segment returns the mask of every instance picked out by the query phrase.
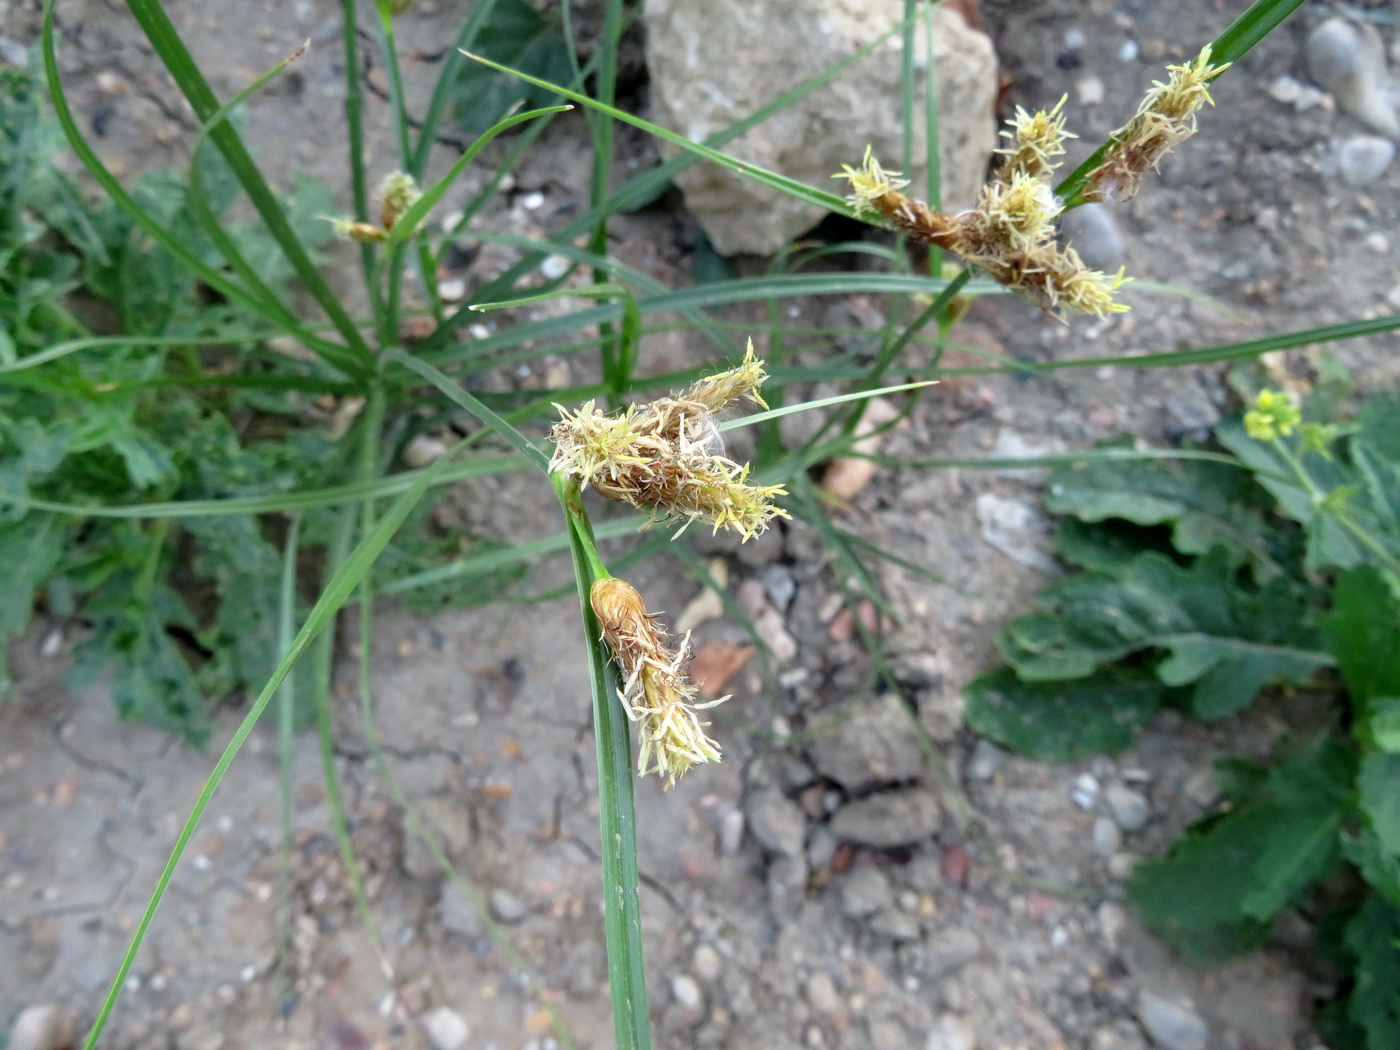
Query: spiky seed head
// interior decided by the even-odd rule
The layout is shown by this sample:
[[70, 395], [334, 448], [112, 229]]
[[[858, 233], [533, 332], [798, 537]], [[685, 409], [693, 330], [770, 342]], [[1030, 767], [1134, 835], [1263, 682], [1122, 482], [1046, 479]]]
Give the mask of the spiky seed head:
[[740, 366], [721, 372], [697, 382], [677, 397], [679, 401], [695, 401], [712, 413], [716, 413], [743, 399], [747, 399], [766, 408], [766, 404], [758, 393], [767, 376], [763, 369], [763, 363], [755, 355], [751, 337], [747, 344], [746, 354]]
[[391, 231], [399, 221], [422, 196], [416, 180], [409, 174], [402, 172], [395, 172], [386, 176], [379, 187], [379, 197], [381, 202], [380, 217], [383, 228], [387, 231]]
[[671, 787], [693, 765], [721, 760], [720, 747], [703, 732], [708, 723], [700, 720], [697, 712], [725, 701], [728, 697], [708, 703], [695, 703], [696, 691], [681, 669], [690, 652], [685, 640], [674, 652], [636, 589], [625, 581], [612, 577], [595, 580], [590, 591], [590, 604], [599, 621], [602, 636], [620, 670], [623, 684], [617, 693], [629, 717], [639, 728], [638, 776], [657, 772]]
[[903, 201], [903, 195], [900, 191], [909, 185], [908, 180], [902, 178], [900, 172], [885, 170], [873, 155], [871, 146], [867, 146], [863, 160], [858, 169], [843, 164], [843, 170], [831, 177], [848, 179], [851, 191], [846, 200], [858, 214], [873, 211], [890, 217]]
[[1019, 106], [1009, 128], [1001, 131], [999, 135], [1010, 140], [1013, 145], [995, 151], [1007, 157], [998, 177], [1007, 179], [1018, 172], [1033, 176], [1047, 177], [1059, 167], [1061, 163], [1053, 159], [1065, 153], [1064, 143], [1066, 139], [1078, 137], [1066, 131], [1063, 108], [1067, 99], [1067, 94], [1050, 110], [1042, 110], [1031, 113]]

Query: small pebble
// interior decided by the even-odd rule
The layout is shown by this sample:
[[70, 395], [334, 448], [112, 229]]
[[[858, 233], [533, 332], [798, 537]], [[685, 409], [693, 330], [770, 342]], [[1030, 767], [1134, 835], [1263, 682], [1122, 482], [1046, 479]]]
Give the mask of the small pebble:
[[725, 811], [718, 820], [718, 842], [720, 854], [726, 856], [736, 855], [740, 851], [746, 824], [744, 814], [736, 808]]
[[528, 913], [528, 907], [525, 902], [513, 894], [502, 888], [494, 888], [490, 894], [489, 903], [491, 912], [498, 921], [505, 923], [517, 923], [524, 919]]
[[1139, 46], [1135, 40], [1129, 38], [1119, 47], [1118, 57], [1120, 61], [1125, 63], [1133, 61], [1137, 59], [1139, 52]]
[[1366, 236], [1363, 240], [1364, 246], [1369, 250], [1381, 255], [1389, 252], [1390, 244], [1388, 237], [1379, 231], [1374, 231]]
[[1141, 830], [1146, 824], [1150, 815], [1150, 805], [1148, 799], [1140, 792], [1116, 784], [1110, 786], [1104, 795], [1110, 812], [1121, 830], [1131, 833]]
[[418, 1021], [436, 1050], [458, 1050], [465, 1045], [469, 1034], [468, 1025], [459, 1014], [447, 1007], [441, 1007], [421, 1017]]
[[684, 1010], [694, 1012], [703, 1009], [704, 1002], [702, 993], [699, 983], [692, 977], [686, 974], [677, 974], [671, 978], [671, 989], [674, 999]]
[[527, 210], [538, 210], [545, 202], [545, 195], [539, 191], [534, 191], [524, 194], [520, 199], [521, 206]]
[[779, 564], [770, 564], [761, 571], [761, 580], [768, 599], [779, 612], [786, 611], [796, 593], [797, 586], [791, 570], [787, 566]]
[[718, 980], [722, 972], [722, 960], [720, 954], [712, 945], [702, 944], [696, 948], [693, 959], [694, 968], [698, 976], [709, 983]]
[[1091, 107], [1099, 105], [1104, 101], [1106, 88], [1102, 80], [1098, 76], [1091, 75], [1083, 78], [1076, 84], [1076, 92], [1079, 102], [1086, 107]]
[[1100, 796], [1100, 786], [1098, 780], [1092, 774], [1084, 773], [1077, 777], [1071, 789], [1071, 797], [1074, 803], [1082, 809], [1087, 811], [1092, 810], [1096, 807]]
[[569, 259], [563, 255], [553, 254], [546, 257], [539, 266], [542, 276], [552, 280], [563, 276], [569, 270], [571, 263]]
[[1125, 881], [1131, 877], [1139, 859], [1138, 855], [1130, 852], [1120, 852], [1110, 858], [1107, 868], [1110, 877], [1117, 881]]
[[1375, 181], [1383, 175], [1395, 157], [1396, 145], [1388, 139], [1370, 135], [1359, 135], [1343, 142], [1337, 153], [1338, 174], [1342, 182], [1349, 187], [1357, 188]]
[[1098, 907], [1096, 914], [1100, 934], [1106, 944], [1112, 949], [1116, 949], [1127, 922], [1127, 914], [1122, 905], [1112, 901], [1106, 901]]
[[1165, 1050], [1205, 1050], [1209, 1033], [1205, 1024], [1189, 1001], [1179, 1001], [1148, 990], [1143, 990], [1138, 997], [1135, 1012], [1154, 1045]]
[[980, 782], [991, 781], [1004, 763], [1007, 756], [1005, 751], [984, 737], [976, 742], [966, 768], [966, 775], [969, 780]]
[[466, 297], [467, 287], [465, 279], [453, 277], [441, 280], [438, 284], [438, 295], [444, 302], [451, 303], [459, 302]]
[[1291, 76], [1284, 74], [1275, 79], [1268, 88], [1269, 95], [1280, 103], [1293, 106], [1297, 110], [1302, 112], [1324, 104], [1327, 98], [1326, 93], [1313, 85], [1306, 84]]
[[832, 979], [824, 972], [819, 971], [812, 974], [807, 980], [805, 990], [807, 1000], [818, 1013], [833, 1017], [841, 1012], [843, 1004]]
[[1085, 33], [1081, 28], [1076, 27], [1072, 27], [1064, 33], [1063, 40], [1063, 44], [1066, 50], [1073, 51], [1081, 51], [1086, 45], [1087, 41], [1087, 37]]
[[1092, 843], [1095, 851], [1106, 858], [1110, 858], [1118, 852], [1122, 843], [1122, 835], [1118, 825], [1112, 820], [1106, 817], [1098, 817], [1095, 821], [1092, 833]]
[[937, 1019], [926, 1040], [924, 1050], [975, 1050], [976, 1042], [975, 1034], [968, 1022], [952, 1014], [943, 1014]]

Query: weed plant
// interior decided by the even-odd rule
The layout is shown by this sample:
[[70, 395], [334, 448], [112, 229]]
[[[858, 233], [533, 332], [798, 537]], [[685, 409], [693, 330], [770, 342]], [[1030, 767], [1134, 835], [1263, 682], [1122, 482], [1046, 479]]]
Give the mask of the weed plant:
[[[777, 514], [806, 515], [829, 548], [834, 566], [883, 607], [867, 562], [886, 554], [827, 520], [807, 468], [851, 449], [866, 397], [935, 380], [961, 296], [1023, 290], [1050, 255], [1065, 279], [1035, 296], [1047, 307], [1085, 302], [1102, 312], [1117, 283], [1086, 278], [1044, 238], [1050, 218], [1150, 169], [1166, 111], [1151, 102], [1052, 191], [1042, 166], [978, 209], [1016, 227], [999, 242], [985, 221], [978, 241], [933, 239], [929, 272], [916, 271], [900, 247], [846, 246], [887, 260], [888, 272], [821, 270], [842, 248], [782, 253], [767, 274], [670, 290], [606, 254], [608, 218], [653, 199], [688, 163], [711, 162], [849, 218], [873, 209], [910, 237], [899, 202], [883, 211], [865, 165], [850, 200], [735, 161], [721, 147], [872, 52], [880, 41], [700, 144], [614, 108], [618, 47], [627, 16], [622, 0], [608, 0], [597, 52], [582, 66], [570, 46], [567, 3], [558, 27], [521, 0], [481, 0], [465, 23], [424, 111], [411, 120], [403, 93], [391, 0], [373, 4], [399, 149], [392, 173], [366, 171], [355, 0], [343, 0], [350, 200], [347, 207], [310, 182], [275, 191], [243, 142], [243, 104], [282, 70], [280, 65], [228, 100], [217, 98], [158, 0], [127, 0], [127, 6], [201, 124], [184, 177], [158, 173], [125, 188], [95, 154], [68, 105], [58, 71], [53, 0], [46, 2], [42, 49], [45, 84], [60, 131], [104, 194], [93, 206], [45, 161], [55, 145], [32, 82], [12, 74], [3, 81], [0, 296], [8, 338], [0, 342], [4, 445], [0, 558], [21, 588], [0, 620], [7, 637], [22, 629], [37, 594], [59, 615], [80, 615], [94, 626], [81, 667], [109, 667], [122, 710], [202, 739], [208, 726], [204, 697], [252, 685], [259, 691], [192, 808], [84, 1044], [95, 1047], [181, 857], [223, 775], [258, 721], [276, 704], [286, 763], [298, 716], [316, 724], [341, 848], [370, 940], [377, 945], [372, 910], [361, 888], [331, 759], [330, 676], [334, 619], [350, 600], [359, 607], [361, 709], [372, 753], [411, 826], [471, 900], [476, 898], [426, 831], [377, 747], [368, 666], [377, 594], [438, 601], [470, 597], [470, 582], [495, 572], [489, 591], [540, 554], [567, 549], [574, 564], [596, 735], [609, 982], [619, 1050], [650, 1046], [641, 940], [629, 717], [640, 719], [655, 767], [669, 778], [685, 771], [668, 739], [690, 746], [691, 761], [716, 757], [682, 683], [680, 652], [655, 630], [638, 594], [613, 579], [596, 541], [635, 529], [639, 515], [592, 524], [580, 491], [584, 483], [639, 504], [652, 516], [755, 531]], [[710, 313], [731, 303], [764, 303], [775, 318], [782, 298], [859, 293], [889, 295], [895, 307], [872, 360], [844, 354], [815, 369], [790, 363], [779, 323], [766, 331], [767, 411], [717, 424], [689, 408], [717, 363], [733, 366], [710, 383], [757, 386], [732, 329]], [[593, 146], [589, 208], [539, 243], [478, 230], [478, 215], [525, 150], [570, 105], [581, 106]], [[529, 544], [418, 535], [425, 509], [450, 483], [516, 470], [549, 482], [559, 498], [563, 529]], [[432, 278], [453, 242], [477, 240], [513, 245], [519, 261], [474, 294], [478, 306], [520, 306], [567, 293], [591, 305], [472, 339], [463, 332], [474, 313], [441, 301]], [[1142, 356], [1027, 365], [991, 360], [977, 371], [1196, 364], [1398, 328], [1394, 316], [1238, 343]], [[575, 354], [599, 380], [568, 390], [476, 395], [471, 378], [561, 351]], [[1257, 0], [1204, 54], [1191, 74], [1200, 90], [1288, 16], [1303, 0]], [[714, 347], [713, 360], [667, 376], [645, 368], [643, 336], [666, 318], [696, 330]], [[614, 121], [624, 121], [682, 148], [678, 156], [611, 189]], [[325, 281], [317, 252], [332, 229], [357, 241], [368, 316], [354, 317]], [[621, 427], [612, 460], [549, 454], [540, 441], [562, 403], [567, 420]], [[903, 114], [908, 129], [919, 109], [914, 76], [923, 3], [905, 0]], [[447, 420], [467, 435], [425, 467], [396, 469], [413, 438]], [[711, 433], [740, 424], [760, 428], [753, 464], [706, 459]], [[424, 182], [435, 140], [449, 118], [474, 137], [440, 180]], [[469, 164], [493, 171], [450, 230], [436, 211]], [[829, 409], [816, 438], [787, 449], [775, 424], [783, 413]], [[960, 248], [994, 280], [943, 276], [941, 248]], [[851, 392], [811, 404], [789, 402], [790, 388], [819, 381], [849, 383]], [[644, 546], [698, 564], [663, 525]], [[918, 339], [934, 347], [929, 367], [907, 367], [900, 355]], [[539, 262], [553, 254], [570, 260], [570, 273], [540, 282]], [[73, 296], [101, 304], [101, 320], [81, 320]], [[298, 601], [298, 581], [319, 577], [311, 608]], [[936, 122], [929, 116], [930, 170], [937, 171]], [[640, 394], [681, 393], [626, 410]], [[315, 313], [292, 307], [293, 285]], [[731, 514], [741, 488], [753, 505]], [[231, 221], [236, 204], [254, 219]]]

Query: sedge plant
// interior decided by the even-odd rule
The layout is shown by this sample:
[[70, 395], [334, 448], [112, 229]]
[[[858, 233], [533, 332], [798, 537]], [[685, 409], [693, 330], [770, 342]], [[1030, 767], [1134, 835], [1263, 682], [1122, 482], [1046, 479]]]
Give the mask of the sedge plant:
[[[224, 522], [271, 546], [275, 664], [193, 806], [84, 1044], [95, 1047], [175, 870], [221, 778], [260, 718], [280, 695], [285, 739], [297, 697], [310, 697], [346, 867], [359, 883], [330, 759], [330, 631], [342, 606], [357, 599], [363, 641], [371, 637], [375, 595], [451, 590], [486, 569], [506, 571], [550, 550], [569, 550], [574, 565], [596, 735], [609, 982], [618, 1048], [649, 1047], [632, 786], [635, 772], [656, 772], [669, 783], [723, 757], [684, 674], [685, 639], [667, 638], [634, 588], [609, 570], [598, 543], [637, 526], [731, 529], [747, 539], [789, 514], [809, 514], [859, 587], [874, 587], [866, 560], [882, 555], [824, 519], [806, 469], [850, 447], [866, 399], [927, 384], [946, 370], [899, 367], [900, 355], [935, 322], [942, 350], [961, 295], [1019, 291], [1047, 308], [1112, 313], [1120, 279], [1091, 274], [1047, 233], [1054, 216], [1085, 201], [1125, 192], [1190, 131], [1208, 85], [1302, 2], [1258, 0], [1193, 63], [1177, 68], [1115, 136], [1052, 190], [1049, 181], [1062, 129], [1056, 111], [1018, 117], [1004, 166], [969, 216], [942, 216], [935, 191], [918, 202], [873, 158], [850, 170], [851, 200], [735, 160], [722, 146], [870, 53], [882, 40], [699, 144], [620, 110], [613, 104], [624, 4], [608, 0], [598, 52], [582, 65], [565, 48], [565, 72], [512, 70], [481, 52], [495, 4], [479, 4], [464, 26], [421, 120], [408, 114], [393, 26], [405, 4], [379, 0], [373, 5], [400, 155], [389, 171], [366, 170], [356, 0], [343, 0], [350, 196], [316, 221], [355, 243], [369, 316], [357, 317], [324, 279], [306, 222], [269, 183], [241, 135], [242, 108], [282, 67], [221, 101], [158, 0], [127, 0], [127, 6], [200, 122], [179, 228], [104, 167], [68, 105], [59, 71], [54, 0], [46, 2], [42, 54], [48, 92], [64, 136], [123, 224], [121, 245], [148, 244], [168, 266], [219, 297], [240, 326], [179, 326], [106, 337], [72, 329], [0, 362], [0, 374], [40, 376], [66, 367], [88, 383], [118, 346], [146, 363], [142, 373], [119, 377], [139, 422], [160, 390], [233, 391], [239, 396], [328, 397], [340, 407], [316, 471], [242, 492], [229, 482], [205, 491], [178, 480], [108, 495], [44, 486], [40, 467], [3, 497], [21, 521], [110, 521], [139, 540], [134, 579], [153, 593], [173, 556], [171, 534], [210, 538]], [[670, 290], [606, 254], [608, 216], [654, 197], [675, 172], [694, 162], [714, 163], [848, 218], [873, 213], [902, 236], [933, 246], [931, 272], [917, 272], [903, 252], [884, 250], [890, 272], [812, 270], [816, 252], [763, 275]], [[544, 541], [491, 547], [387, 577], [379, 568], [422, 502], [455, 481], [500, 472], [525, 472], [554, 487], [564, 528]], [[920, 307], [885, 333], [872, 361], [839, 358], [820, 370], [789, 365], [775, 325], [766, 363], [741, 350], [733, 329], [710, 312], [730, 304], [857, 292], [886, 295]], [[571, 103], [586, 110], [594, 146], [589, 207], [546, 239], [534, 242], [477, 229], [477, 219], [512, 164]], [[466, 328], [481, 314], [441, 301], [432, 278], [455, 239], [512, 246], [519, 261], [476, 291], [474, 307], [507, 311], [569, 293], [587, 305], [468, 338]], [[541, 393], [470, 393], [462, 380], [560, 352], [592, 355], [598, 380]], [[1400, 328], [1398, 317], [1131, 359], [1143, 368], [1256, 355], [1268, 349]], [[452, 107], [455, 84], [469, 74], [504, 106], [466, 115], [479, 130], [439, 179], [426, 178], [432, 146]], [[670, 376], [641, 370], [643, 337], [666, 317], [700, 333], [728, 369], [702, 362]], [[677, 157], [610, 190], [612, 122], [623, 121], [682, 148]], [[421, 432], [426, 419], [464, 421], [466, 433], [425, 466], [396, 471], [401, 451]], [[223, 216], [234, 195], [243, 195], [284, 276], [273, 282]], [[302, 614], [294, 588], [298, 549], [314, 542], [328, 552], [318, 599]], [[784, 414], [814, 408], [832, 410], [819, 438], [787, 451], [772, 424]], [[494, 172], [449, 231], [435, 225], [463, 170], [494, 163]], [[735, 424], [760, 424], [762, 457], [751, 466], [726, 457], [722, 434]], [[906, 120], [912, 119], [914, 54], [923, 4], [908, 2], [904, 24]], [[852, 392], [815, 403], [785, 403], [788, 386], [825, 380], [851, 383]], [[640, 509], [639, 519], [592, 522], [583, 489]], [[757, 401], [767, 371], [770, 409], [720, 423], [716, 416], [731, 405]], [[361, 644], [361, 698], [367, 735], [374, 741], [367, 644]], [[989, 360], [985, 372], [1031, 367], [1097, 367], [1105, 358], [1029, 366]], [[537, 281], [538, 263], [550, 254], [569, 260], [566, 275]], [[206, 344], [233, 350], [215, 369], [195, 351]], [[313, 306], [311, 320], [292, 306], [292, 279]], [[292, 685], [295, 665], [310, 653], [311, 680]], [[303, 350], [295, 358], [268, 348], [286, 337]], [[945, 277], [943, 250], [969, 264]], [[372, 906], [356, 892], [372, 940]], [[880, 386], [893, 368], [910, 382]]]

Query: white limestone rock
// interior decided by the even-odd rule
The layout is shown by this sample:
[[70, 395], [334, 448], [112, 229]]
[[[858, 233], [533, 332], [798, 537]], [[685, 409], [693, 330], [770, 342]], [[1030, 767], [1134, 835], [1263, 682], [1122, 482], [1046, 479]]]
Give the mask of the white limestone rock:
[[[836, 64], [899, 23], [904, 5], [878, 0], [647, 0], [644, 12], [654, 120], [699, 142], [764, 106], [788, 90]], [[868, 145], [887, 167], [900, 167], [900, 34], [896, 33], [859, 63], [724, 147], [725, 152], [813, 186], [845, 192], [831, 177], [843, 164], [858, 165]], [[941, 180], [946, 211], [972, 206], [997, 140], [994, 107], [997, 84], [996, 58], [988, 35], [969, 28], [959, 13], [941, 8], [934, 11], [934, 47], [938, 86]], [[771, 254], [822, 219], [823, 211], [702, 161], [687, 168], [676, 180], [692, 213], [721, 254]], [[923, 114], [915, 114], [913, 157], [925, 154]], [[927, 176], [923, 164], [913, 165], [911, 191], [923, 196]], [[915, 97], [924, 97], [922, 73]], [[661, 143], [669, 157], [676, 149]]]

